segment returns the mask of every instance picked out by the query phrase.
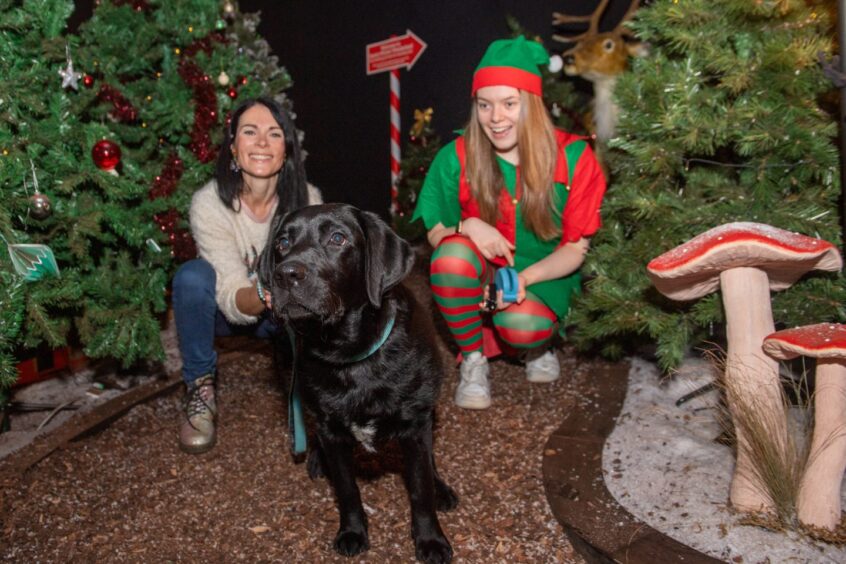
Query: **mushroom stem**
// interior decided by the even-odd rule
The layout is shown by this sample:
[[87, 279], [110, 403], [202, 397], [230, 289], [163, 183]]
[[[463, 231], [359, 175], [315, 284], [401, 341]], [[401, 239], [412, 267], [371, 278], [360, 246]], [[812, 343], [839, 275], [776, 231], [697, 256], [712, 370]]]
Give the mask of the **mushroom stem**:
[[814, 397], [815, 414], [813, 437], [808, 464], [802, 479], [798, 499], [798, 517], [802, 523], [818, 527], [834, 530], [841, 520], [841, 484], [846, 466], [846, 367], [841, 359], [817, 359], [816, 374], [816, 389]]
[[771, 511], [775, 506], [751, 456], [749, 429], [744, 423], [751, 420], [764, 422], [776, 449], [782, 452], [787, 442], [786, 420], [777, 362], [764, 354], [761, 348], [764, 338], [774, 331], [768, 275], [761, 269], [749, 267], [740, 267], [723, 271], [720, 276], [723, 301], [725, 310], [728, 347], [726, 363], [726, 381], [729, 408], [734, 422], [737, 441], [737, 461], [731, 486], [730, 501], [735, 508], [741, 511]]

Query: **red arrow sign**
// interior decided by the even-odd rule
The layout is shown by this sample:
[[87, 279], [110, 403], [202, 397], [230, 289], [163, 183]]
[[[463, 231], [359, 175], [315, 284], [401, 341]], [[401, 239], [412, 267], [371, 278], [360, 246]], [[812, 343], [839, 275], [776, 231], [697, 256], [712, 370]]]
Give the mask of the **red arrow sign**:
[[406, 34], [366, 45], [367, 73], [368, 75], [400, 68], [410, 69], [417, 61], [427, 45], [411, 31], [407, 29]]

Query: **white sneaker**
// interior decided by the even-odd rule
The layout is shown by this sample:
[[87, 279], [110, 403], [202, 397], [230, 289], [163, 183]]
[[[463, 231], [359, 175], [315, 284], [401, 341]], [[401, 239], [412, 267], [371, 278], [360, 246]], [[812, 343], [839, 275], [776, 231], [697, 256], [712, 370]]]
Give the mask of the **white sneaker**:
[[546, 352], [534, 359], [526, 362], [526, 377], [529, 382], [536, 383], [549, 383], [557, 380], [560, 376], [560, 365], [555, 352], [551, 350], [547, 350]]
[[455, 393], [455, 405], [467, 409], [475, 409], [479, 410], [488, 408], [491, 402], [490, 387], [488, 380], [489, 366], [486, 358], [479, 352], [473, 352], [466, 356], [460, 366], [460, 380]]

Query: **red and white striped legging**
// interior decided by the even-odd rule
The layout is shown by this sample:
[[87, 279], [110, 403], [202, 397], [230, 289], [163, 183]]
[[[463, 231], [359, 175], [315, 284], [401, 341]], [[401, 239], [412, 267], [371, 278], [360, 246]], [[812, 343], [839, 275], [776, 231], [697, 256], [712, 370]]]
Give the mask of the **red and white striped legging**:
[[[463, 355], [482, 350], [482, 314], [479, 305], [483, 300], [485, 287], [494, 278], [495, 266], [487, 262], [470, 238], [454, 235], [443, 239], [433, 251], [430, 268], [430, 283], [435, 303], [445, 320]], [[554, 312], [529, 291], [523, 303], [510, 305], [507, 309], [497, 311], [493, 316], [494, 328], [500, 339], [512, 347], [523, 349], [535, 348], [542, 345], [551, 339], [557, 327], [557, 318]]]

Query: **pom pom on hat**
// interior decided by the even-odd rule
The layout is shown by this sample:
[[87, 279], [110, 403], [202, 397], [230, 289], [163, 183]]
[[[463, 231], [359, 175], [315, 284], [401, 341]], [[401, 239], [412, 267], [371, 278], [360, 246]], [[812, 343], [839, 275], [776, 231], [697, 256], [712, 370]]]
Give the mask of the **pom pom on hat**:
[[550, 72], [555, 73], [559, 72], [563, 67], [563, 58], [559, 55], [554, 55], [550, 57], [548, 68]]
[[490, 44], [476, 69], [474, 75], [471, 95], [475, 95], [476, 91], [480, 88], [499, 85], [510, 86], [531, 92], [537, 95], [542, 95], [542, 80], [539, 65], [549, 65], [550, 59], [545, 48], [538, 42], [526, 40], [524, 36], [519, 36], [513, 39], [505, 39], [497, 40]]

